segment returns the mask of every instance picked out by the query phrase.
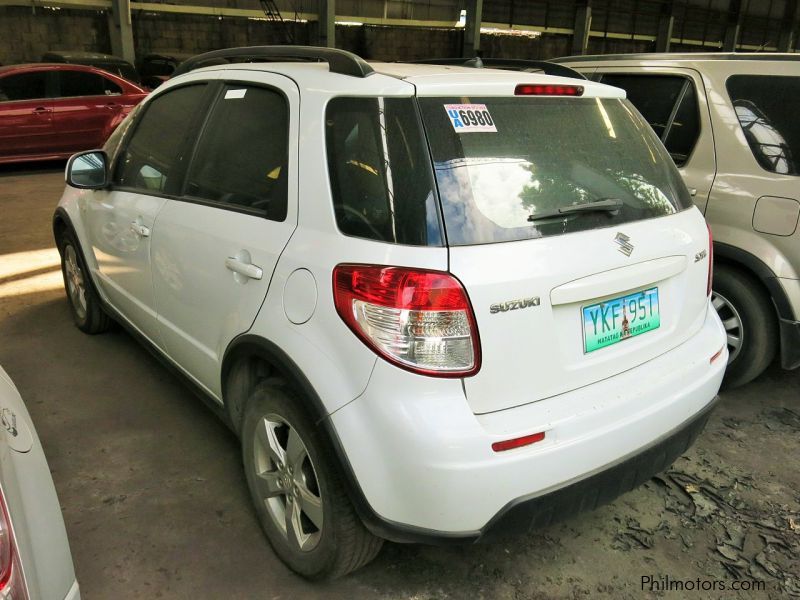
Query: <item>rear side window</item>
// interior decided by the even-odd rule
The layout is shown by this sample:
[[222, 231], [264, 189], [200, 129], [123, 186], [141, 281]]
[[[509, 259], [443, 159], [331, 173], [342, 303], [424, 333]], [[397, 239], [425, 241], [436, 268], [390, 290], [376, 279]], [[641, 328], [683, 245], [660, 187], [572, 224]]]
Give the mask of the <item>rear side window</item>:
[[783, 76], [735, 75], [727, 80], [726, 86], [739, 121], [751, 150], [761, 167], [770, 172], [791, 175], [800, 175], [800, 121], [797, 112], [796, 98], [800, 95], [800, 77]]
[[186, 195], [222, 204], [255, 210], [273, 220], [282, 221], [286, 218], [287, 210], [289, 111], [285, 97], [279, 92], [263, 88], [238, 85], [225, 87], [214, 107], [208, 122], [201, 136], [187, 180]]
[[343, 234], [385, 242], [419, 246], [443, 246], [443, 239], [429, 154], [414, 100], [409, 98], [357, 98], [342, 97], [331, 100], [326, 111], [326, 138], [328, 167], [337, 224]]
[[0, 79], [0, 101], [20, 101], [38, 99], [42, 99], [46, 97], [46, 72], [42, 71], [16, 74], [7, 76]]
[[68, 97], [91, 96], [119, 94], [123, 91], [117, 84], [105, 78], [98, 74], [84, 71], [57, 71], [60, 84], [59, 97]]
[[115, 168], [114, 183], [120, 187], [150, 193], [178, 194], [180, 190], [188, 138], [194, 135], [193, 122], [202, 106], [206, 85], [202, 84], [178, 88], [158, 96], [146, 105], [143, 113], [136, 123], [128, 144], [120, 155]]
[[662, 141], [676, 164], [681, 167], [687, 162], [700, 133], [699, 110], [695, 86], [689, 78], [678, 76], [652, 75], [604, 74], [600, 79], [602, 83], [625, 89], [628, 99], [645, 118]]
[[[530, 239], [617, 225], [627, 222], [669, 215], [691, 206], [690, 198], [677, 170], [652, 131], [627, 102], [620, 99], [503, 97], [495, 98], [427, 98], [419, 100], [433, 155], [435, 172], [442, 204], [448, 244], [466, 245]], [[448, 112], [447, 105], [477, 105], [488, 127], [459, 128]], [[618, 206], [612, 211], [573, 212], [565, 216], [539, 218], [555, 211], [598, 201]]]

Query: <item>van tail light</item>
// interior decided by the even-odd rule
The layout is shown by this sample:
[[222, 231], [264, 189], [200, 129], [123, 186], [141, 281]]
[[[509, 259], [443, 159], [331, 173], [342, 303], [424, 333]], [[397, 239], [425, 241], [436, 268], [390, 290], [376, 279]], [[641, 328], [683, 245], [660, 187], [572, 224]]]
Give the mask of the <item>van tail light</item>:
[[584, 90], [583, 86], [573, 85], [545, 84], [520, 84], [515, 87], [515, 96], [573, 96], [577, 97], [583, 95]]
[[708, 269], [707, 292], [707, 296], [710, 297], [712, 292], [713, 274], [713, 263], [714, 259], [713, 240], [713, 235], [710, 227], [707, 223], [709, 243], [708, 258]]
[[18, 553], [14, 543], [14, 539], [11, 522], [2, 490], [0, 490], [0, 598], [8, 598], [16, 600], [28, 600], [28, 596]]
[[336, 266], [333, 273], [334, 300], [337, 312], [350, 329], [376, 353], [397, 366], [419, 374], [443, 377], [463, 377], [473, 375], [480, 369], [480, 346], [474, 314], [465, 290], [455, 277], [445, 272], [373, 265], [344, 264]]

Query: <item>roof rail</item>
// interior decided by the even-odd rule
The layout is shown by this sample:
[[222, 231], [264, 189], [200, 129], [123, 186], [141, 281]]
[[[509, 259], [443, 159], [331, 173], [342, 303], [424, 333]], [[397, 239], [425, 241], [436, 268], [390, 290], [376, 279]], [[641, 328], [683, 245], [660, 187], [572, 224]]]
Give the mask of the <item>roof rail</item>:
[[371, 66], [357, 55], [340, 49], [317, 47], [285, 45], [281, 46], [257, 46], [232, 48], [213, 51], [194, 56], [181, 63], [173, 73], [172, 78], [202, 67], [230, 63], [241, 63], [272, 62], [284, 59], [292, 61], [319, 61], [328, 63], [331, 72], [356, 77], [366, 77], [374, 72]]
[[533, 72], [541, 71], [548, 75], [558, 76], [585, 80], [587, 78], [577, 71], [565, 66], [547, 61], [540, 61], [520, 59], [484, 58], [476, 57], [471, 59], [459, 58], [427, 59], [414, 61], [409, 61], [418, 64], [432, 64], [461, 66], [477, 68], [483, 68], [487, 67], [500, 69]]

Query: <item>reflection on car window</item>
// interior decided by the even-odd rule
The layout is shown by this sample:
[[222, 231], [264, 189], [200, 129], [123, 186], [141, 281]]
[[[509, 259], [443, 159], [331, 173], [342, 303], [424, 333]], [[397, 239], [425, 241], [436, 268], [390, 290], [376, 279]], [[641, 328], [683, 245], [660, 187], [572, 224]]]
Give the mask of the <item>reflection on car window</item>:
[[187, 138], [194, 134], [190, 126], [200, 106], [206, 88], [205, 83], [178, 88], [154, 98], [146, 107], [142, 116], [135, 125], [130, 141], [123, 151], [115, 167], [114, 183], [119, 186], [149, 192], [176, 194], [180, 191], [182, 168]]
[[330, 101], [326, 114], [326, 143], [329, 172], [337, 224], [341, 232], [352, 236], [407, 245], [440, 246], [444, 243], [434, 189], [434, 183], [428, 151], [414, 101], [408, 98], [363, 98], [341, 97]]
[[287, 215], [289, 114], [286, 99], [278, 92], [258, 87], [238, 86], [227, 86], [215, 105], [199, 142], [187, 180], [186, 194], [193, 197], [256, 210], [273, 220], [283, 221]]
[[46, 97], [46, 72], [42, 71], [23, 73], [9, 75], [0, 79], [0, 101], [20, 101], [38, 99], [42, 99]]
[[771, 172], [792, 175], [800, 175], [800, 124], [794, 102], [789, 99], [796, 99], [800, 93], [800, 77], [748, 75], [738, 75], [728, 78], [727, 88], [738, 119], [753, 155], [761, 167]]
[[[527, 239], [579, 231], [672, 214], [691, 206], [690, 198], [678, 173], [651, 129], [625, 100], [594, 98], [425, 98], [420, 101], [434, 161], [435, 172], [441, 198], [448, 241], [455, 246]], [[459, 133], [448, 116], [446, 105], [463, 103], [482, 106], [490, 113], [496, 131]], [[566, 207], [607, 199], [618, 199], [622, 206], [613, 212], [584, 212], [542, 221], [529, 221], [529, 217]]]

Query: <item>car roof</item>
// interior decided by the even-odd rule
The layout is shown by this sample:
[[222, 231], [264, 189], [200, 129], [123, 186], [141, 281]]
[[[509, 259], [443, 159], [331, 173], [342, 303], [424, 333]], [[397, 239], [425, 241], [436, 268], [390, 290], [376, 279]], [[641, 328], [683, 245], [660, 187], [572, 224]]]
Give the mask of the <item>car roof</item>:
[[615, 62], [620, 61], [645, 61], [674, 62], [687, 61], [692, 62], [715, 61], [800, 61], [800, 54], [796, 53], [720, 52], [713, 53], [708, 52], [704, 53], [642, 53], [595, 55], [583, 55], [569, 56], [554, 59], [550, 62], [561, 63]]
[[102, 73], [107, 74], [119, 79], [115, 74], [106, 72], [101, 69], [91, 65], [78, 64], [72, 63], [55, 63], [41, 62], [39, 63], [28, 63], [0, 66], [0, 73], [6, 73], [14, 71], [33, 71], [42, 70], [46, 71], [55, 70], [73, 70]]
[[[256, 71], [277, 73], [293, 79], [301, 88], [337, 94], [347, 93], [377, 95], [410, 94], [437, 96], [457, 95], [464, 92], [473, 95], [512, 95], [516, 85], [522, 83], [535, 83], [583, 86], [585, 97], [624, 97], [624, 91], [602, 84], [586, 80], [552, 76], [538, 73], [458, 66], [404, 63], [372, 62], [368, 64], [376, 71], [368, 77], [358, 77], [337, 73], [331, 73], [326, 62], [255, 62], [222, 64], [199, 68], [186, 74], [217, 71]], [[184, 74], [170, 80], [181, 79]], [[409, 87], [402, 83], [414, 85]]]

